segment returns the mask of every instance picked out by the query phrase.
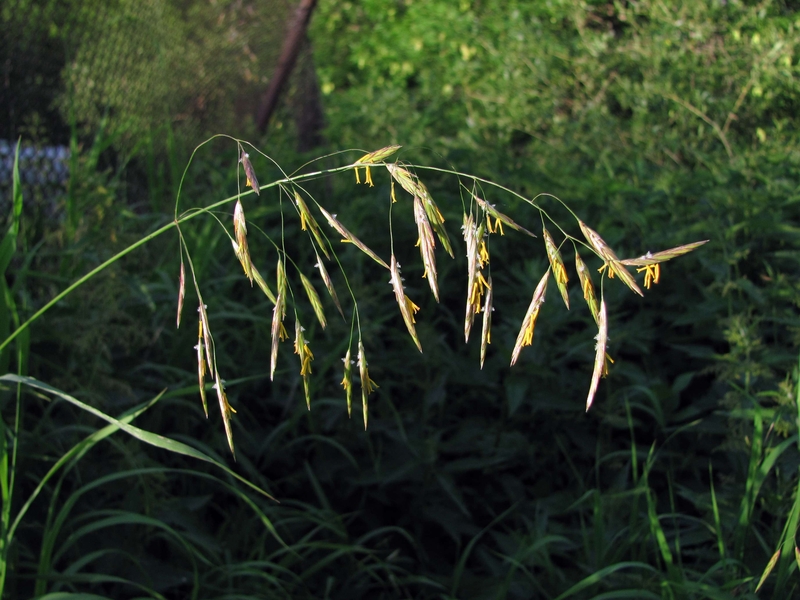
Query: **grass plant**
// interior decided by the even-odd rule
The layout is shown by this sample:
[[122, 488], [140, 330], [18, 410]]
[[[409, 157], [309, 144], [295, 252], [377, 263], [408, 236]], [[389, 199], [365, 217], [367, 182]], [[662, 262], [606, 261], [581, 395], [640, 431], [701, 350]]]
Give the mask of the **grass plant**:
[[[770, 433], [776, 412], [764, 405], [770, 394], [745, 387], [739, 390], [752, 408], [699, 418], [694, 412], [669, 408], [675, 390], [652, 380], [647, 386], [627, 359], [612, 361], [619, 282], [639, 296], [662, 279], [661, 264], [696, 249], [702, 241], [622, 259], [605, 239], [556, 198], [546, 194], [529, 198], [482, 178], [452, 170], [389, 161], [400, 147], [373, 151], [344, 166], [317, 169], [312, 163], [291, 174], [241, 140], [218, 135], [196, 149], [181, 179], [173, 217], [102, 261], [33, 311], [17, 309], [25, 269], [6, 284], [0, 356], [17, 371], [3, 376], [4, 400], [2, 475], [3, 511], [2, 582], [6, 596], [81, 597], [327, 598], [716, 598], [791, 597], [796, 591], [795, 537], [800, 510], [797, 498], [796, 434], [778, 440]], [[181, 259], [169, 262], [173, 274], [142, 286], [141, 299], [161, 319], [177, 305], [178, 332], [164, 341], [163, 363], [134, 367], [137, 377], [172, 383], [171, 390], [112, 414], [28, 375], [31, 331], [57, 306], [127, 256], [176, 232]], [[682, 443], [702, 430], [711, 436], [730, 418], [753, 425], [741, 491], [715, 474], [736, 471], [712, 455], [702, 467], [681, 453]], [[186, 198], [192, 198], [195, 156], [227, 142], [238, 193], [186, 209]], [[325, 178], [348, 173], [360, 184], [349, 203], [338, 210], [320, 200]], [[6, 269], [18, 245], [23, 200], [15, 187], [11, 224], [0, 249]], [[213, 428], [199, 428], [215, 398], [220, 409], [223, 436], [237, 463], [229, 467]], [[504, 233], [530, 248], [525, 264], [502, 268], [509, 252]], [[168, 352], [196, 342], [196, 371], [185, 370]], [[537, 211], [542, 232], [494, 200], [503, 193], [509, 206]], [[441, 261], [442, 252], [466, 260], [466, 285], [453, 283], [459, 262]], [[467, 341], [479, 315], [480, 342], [456, 351], [462, 330]], [[579, 359], [591, 372], [583, 383], [571, 382]], [[93, 458], [101, 442], [110, 448], [112, 466]], [[228, 353], [247, 346], [247, 372]], [[610, 367], [620, 383], [598, 386]], [[793, 401], [800, 416], [800, 384], [794, 376]], [[461, 236], [448, 228], [454, 214], [462, 222]], [[552, 373], [536, 365], [553, 355]], [[444, 177], [456, 182], [439, 199]], [[514, 319], [492, 317], [492, 311], [517, 313]], [[294, 358], [281, 343], [293, 337]], [[134, 543], [118, 532], [137, 530]], [[161, 556], [164, 567], [155, 568], [150, 556]], [[576, 389], [584, 400], [576, 412]]]

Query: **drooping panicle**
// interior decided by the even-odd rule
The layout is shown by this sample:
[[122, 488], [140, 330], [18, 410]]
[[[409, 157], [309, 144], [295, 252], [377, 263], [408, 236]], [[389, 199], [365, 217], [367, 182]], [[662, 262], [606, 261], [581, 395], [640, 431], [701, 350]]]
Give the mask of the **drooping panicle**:
[[350, 419], [352, 412], [352, 366], [353, 362], [351, 359], [351, 349], [348, 345], [347, 353], [343, 359], [344, 367], [343, 379], [342, 379], [341, 384], [346, 394], [346, 400], [348, 415]]
[[205, 383], [206, 365], [204, 357], [203, 344], [203, 326], [202, 321], [198, 321], [198, 342], [195, 348], [197, 352], [198, 372], [199, 390], [202, 404], [205, 416], [208, 418], [207, 398], [206, 396]]

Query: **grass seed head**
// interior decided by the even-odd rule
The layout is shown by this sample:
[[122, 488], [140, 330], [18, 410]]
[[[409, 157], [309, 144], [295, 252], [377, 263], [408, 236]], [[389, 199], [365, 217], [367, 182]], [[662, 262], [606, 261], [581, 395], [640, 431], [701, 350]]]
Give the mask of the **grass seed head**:
[[587, 413], [593, 402], [600, 378], [607, 372], [606, 362], [607, 332], [607, 319], [606, 306], [604, 300], [601, 300], [599, 315], [598, 333], [596, 337], [596, 352], [592, 377], [589, 392], [587, 398], [586, 409]]
[[621, 265], [634, 266], [638, 267], [637, 272], [645, 272], [644, 287], [649, 289], [653, 283], [658, 283], [660, 278], [660, 263], [667, 261], [690, 252], [708, 242], [708, 240], [704, 240], [680, 246], [666, 250], [654, 253], [649, 252], [637, 258], [624, 259], [619, 261]]
[[252, 266], [247, 239], [247, 230], [245, 216], [241, 202], [238, 199], [235, 208], [233, 221], [234, 223], [234, 232], [236, 240], [235, 244], [233, 245], [235, 253], [241, 264], [252, 286], [253, 280], [253, 273]]
[[263, 277], [254, 265], [252, 266], [253, 277], [256, 283], [261, 289], [268, 298], [274, 305], [276, 302], [276, 296], [266, 282]]
[[309, 378], [311, 374], [311, 362], [314, 357], [304, 337], [304, 329], [301, 325], [299, 319], [295, 321], [295, 333], [294, 350], [299, 356], [301, 364], [300, 374], [303, 379], [304, 388], [304, 392], [308, 410], [310, 410]]
[[181, 261], [179, 277], [179, 292], [178, 296], [177, 317], [177, 323], [176, 327], [179, 328], [180, 326], [183, 307], [185, 296], [185, 266], [183, 261], [183, 257], [181, 257]]
[[316, 256], [316, 261], [315, 265], [318, 269], [328, 292], [337, 309], [342, 317], [345, 318], [336, 292], [329, 274], [318, 254]]
[[349, 346], [347, 352], [343, 359], [344, 367], [344, 372], [341, 384], [346, 394], [346, 399], [348, 415], [350, 419], [352, 412], [352, 366], [353, 362], [351, 359], [351, 350]]
[[282, 261], [279, 259], [277, 270], [277, 284], [278, 292], [273, 312], [271, 331], [270, 379], [273, 380], [274, 372], [276, 368], [279, 342], [287, 337], [285, 329], [282, 322], [285, 315], [286, 279]]
[[383, 161], [390, 156], [399, 150], [403, 146], [397, 145], [391, 145], [366, 154], [356, 161], [357, 164], [372, 164]]
[[483, 223], [479, 226], [476, 225], [473, 215], [464, 214], [464, 223], [462, 227], [464, 237], [466, 244], [468, 267], [467, 298], [464, 327], [465, 341], [468, 341], [475, 315], [481, 312], [483, 303], [483, 295], [488, 286], [488, 284], [480, 271], [489, 260], [488, 251], [484, 240], [485, 230]]
[[235, 459], [235, 454], [231, 422], [231, 414], [236, 412], [229, 403], [224, 389], [224, 385], [219, 376], [218, 371], [216, 377], [214, 386], [216, 390], [218, 398], [226, 436], [230, 449]]
[[481, 341], [481, 369], [483, 368], [488, 344], [491, 344], [491, 325], [493, 306], [492, 308], [493, 297], [492, 280], [489, 276], [485, 297], [485, 301], [483, 309], [484, 312], [483, 317]]
[[317, 222], [311, 213], [299, 192], [295, 190], [294, 195], [296, 204], [301, 220], [301, 230], [310, 230], [318, 246], [324, 254], [326, 258], [330, 259], [326, 243], [322, 235]]
[[584, 298], [596, 323], [599, 324], [599, 305], [588, 268], [579, 255], [576, 248], [575, 257], [575, 263]]
[[213, 360], [213, 344], [210, 332], [210, 328], [205, 305], [201, 302], [199, 305], [198, 309], [202, 330], [203, 344], [205, 351], [206, 359], [209, 371], [213, 378], [215, 372], [215, 364]]
[[206, 366], [203, 351], [203, 328], [202, 321], [198, 321], [198, 342], [195, 348], [197, 352], [199, 390], [202, 404], [205, 415], [208, 419], [207, 396], [206, 398], [205, 382]]
[[300, 273], [301, 281], [311, 304], [315, 314], [323, 329], [325, 329], [327, 324], [320, 298], [311, 282], [304, 274]]
[[437, 282], [437, 273], [434, 250], [435, 243], [431, 227], [421, 201], [418, 197], [414, 197], [414, 216], [418, 231], [418, 239], [417, 244], [420, 248], [420, 252], [424, 267], [423, 277], [427, 279], [430, 287], [437, 302], [439, 301], [438, 287]]
[[400, 266], [397, 262], [394, 254], [391, 255], [391, 275], [390, 284], [392, 285], [399, 308], [405, 324], [409, 333], [416, 345], [419, 351], [422, 352], [421, 345], [416, 333], [414, 324], [415, 320], [414, 315], [420, 308], [411, 301], [404, 291], [400, 274]]
[[569, 298], [567, 286], [568, 278], [565, 266], [559, 250], [554, 241], [550, 233], [543, 226], [543, 235], [546, 247], [547, 254], [551, 269], [556, 280], [557, 285], [567, 309], [569, 309]]
[[583, 222], [579, 220], [579, 225], [585, 237], [594, 250], [604, 259], [605, 263], [600, 270], [600, 273], [607, 269], [609, 278], [613, 278], [616, 276], [630, 289], [642, 297], [643, 293], [636, 283], [634, 278], [627, 270], [614, 252], [596, 232], [590, 228]]
[[[473, 194], [473, 197], [478, 205], [481, 207], [487, 216], [487, 221], [489, 232], [492, 233], [499, 232], [502, 236], [504, 233], [502, 227], [503, 224], [507, 225], [513, 229], [521, 232], [532, 237], [537, 237], [533, 233], [518, 224], [506, 215], [498, 211], [493, 205]], [[494, 219], [494, 225], [491, 224], [491, 219]]]
[[545, 300], [547, 283], [550, 272], [548, 269], [540, 280], [534, 292], [531, 302], [524, 318], [512, 352], [511, 366], [513, 366], [517, 361], [523, 347], [532, 345], [535, 325], [541, 307]]
[[246, 185], [252, 188], [257, 195], [260, 195], [260, 187], [252, 164], [249, 159], [249, 155], [242, 148], [240, 162], [242, 163], [246, 177]]
[[368, 364], [365, 355], [363, 343], [359, 336], [358, 353], [358, 364], [362, 394], [362, 408], [365, 430], [367, 429], [368, 419], [368, 395], [379, 387], [369, 376], [368, 369]]
[[323, 208], [319, 207], [331, 227], [337, 231], [343, 237], [342, 241], [351, 243], [357, 247], [384, 268], [389, 269], [389, 265], [355, 236], [340, 222], [336, 218], [336, 216], [329, 213]]

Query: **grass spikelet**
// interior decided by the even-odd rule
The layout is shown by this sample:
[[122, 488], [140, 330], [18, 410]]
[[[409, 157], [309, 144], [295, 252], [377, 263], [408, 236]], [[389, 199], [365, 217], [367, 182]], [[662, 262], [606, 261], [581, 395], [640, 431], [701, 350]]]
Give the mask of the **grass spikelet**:
[[575, 257], [575, 264], [584, 298], [596, 323], [599, 325], [599, 305], [591, 278], [591, 276], [588, 268], [579, 255], [576, 248]]
[[277, 284], [278, 292], [274, 308], [271, 329], [271, 347], [270, 370], [270, 379], [273, 380], [274, 374], [276, 367], [279, 342], [289, 337], [282, 322], [285, 315], [286, 289], [286, 280], [283, 262], [279, 259], [277, 270]]
[[453, 258], [454, 254], [448, 235], [443, 225], [444, 219], [441, 213], [424, 184], [414, 175], [407, 170], [395, 164], [387, 164], [386, 167], [392, 176], [401, 186], [406, 191], [415, 198], [419, 198], [423, 206], [431, 227], [436, 234], [446, 252]]
[[234, 226], [234, 231], [236, 242], [234, 246], [234, 250], [252, 286], [253, 282], [253, 274], [252, 267], [246, 235], [247, 231], [245, 216], [241, 202], [238, 199], [235, 207], [233, 220]]
[[246, 177], [246, 185], [252, 188], [257, 195], [260, 195], [260, 187], [252, 164], [249, 159], [249, 154], [242, 149], [241, 153], [240, 162], [242, 163]]
[[488, 344], [491, 344], [491, 325], [493, 306], [492, 308], [493, 297], [492, 280], [489, 276], [488, 283], [483, 310], [484, 312], [483, 317], [481, 341], [481, 350], [480, 359], [481, 369], [483, 368]]
[[550, 272], [548, 269], [540, 280], [534, 292], [531, 302], [524, 318], [512, 352], [511, 367], [516, 363], [523, 347], [532, 345], [535, 324], [541, 307], [545, 300], [547, 284]]
[[600, 378], [607, 372], [606, 367], [607, 325], [607, 317], [605, 301], [601, 300], [599, 315], [598, 333], [596, 337], [596, 352], [592, 377], [589, 392], [587, 398], [586, 409], [587, 413], [593, 402]]
[[755, 593], [759, 593], [758, 592], [776, 565], [780, 557], [781, 553], [780, 547], [773, 555], [766, 566], [762, 574], [758, 584], [755, 590]]
[[[537, 237], [533, 233], [518, 224], [506, 215], [500, 212], [492, 205], [477, 196], [472, 195], [476, 202], [483, 210], [487, 216], [488, 229], [490, 233], [498, 232], [504, 236], [502, 225], [504, 224], [515, 230], [523, 233], [532, 237]], [[494, 224], [490, 221], [494, 218]]]
[[347, 352], [343, 359], [344, 367], [344, 372], [341, 384], [346, 394], [346, 399], [348, 415], [348, 418], [351, 418], [352, 410], [352, 366], [353, 362], [351, 359], [351, 349], [349, 346]]
[[276, 302], [276, 297], [266, 282], [263, 277], [254, 265], [252, 266], [253, 277], [256, 283], [261, 289], [268, 298], [274, 305]]
[[214, 387], [216, 390], [219, 402], [221, 414], [228, 443], [232, 454], [235, 456], [231, 423], [231, 414], [236, 412], [229, 403], [225, 392], [223, 383], [220, 378], [217, 371]]
[[369, 376], [368, 369], [368, 364], [365, 355], [364, 347], [361, 339], [359, 336], [358, 355], [358, 363], [361, 387], [362, 391], [362, 408], [365, 430], [367, 429], [368, 419], [368, 395], [379, 387]]
[[294, 351], [299, 356], [301, 364], [300, 374], [303, 379], [304, 393], [308, 409], [310, 412], [310, 402], [309, 379], [311, 372], [311, 362], [314, 357], [304, 337], [304, 329], [301, 325], [299, 319], [295, 321], [295, 332]]
[[317, 222], [311, 213], [299, 192], [295, 190], [294, 195], [295, 201], [301, 220], [301, 230], [309, 230], [313, 236], [318, 246], [324, 254], [326, 258], [331, 259], [327, 249], [325, 241], [322, 236], [319, 226]]
[[323, 329], [325, 329], [327, 324], [320, 298], [311, 282], [304, 274], [300, 273], [301, 281], [311, 304], [315, 314]]
[[384, 268], [389, 269], [389, 265], [355, 236], [340, 222], [336, 218], [336, 216], [329, 213], [323, 208], [319, 207], [331, 227], [337, 231], [343, 237], [342, 241], [351, 243], [357, 247]]
[[485, 231], [484, 223], [477, 227], [473, 216], [465, 214], [462, 228], [466, 244], [468, 267], [467, 298], [464, 327], [465, 341], [468, 341], [475, 315], [481, 312], [483, 295], [484, 291], [488, 288], [488, 284], [480, 271], [488, 261], [488, 252], [483, 238]]
[[583, 222], [579, 220], [579, 225], [586, 239], [599, 255], [604, 259], [605, 263], [601, 268], [600, 272], [608, 269], [609, 278], [616, 276], [628, 287], [633, 291], [643, 297], [643, 293], [636, 283], [633, 277], [622, 264], [620, 260], [614, 252], [596, 232], [590, 228]]
[[556, 283], [567, 309], [569, 309], [569, 299], [567, 286], [568, 278], [565, 266], [559, 250], [554, 241], [550, 233], [543, 226], [543, 235], [546, 247], [547, 254], [551, 269], [556, 280]]
[[708, 242], [708, 240], [705, 240], [679, 246], [666, 250], [654, 253], [649, 252], [637, 258], [624, 259], [620, 261], [620, 264], [639, 267], [636, 272], [645, 272], [645, 277], [644, 286], [649, 289], [652, 283], [658, 283], [660, 278], [660, 263], [685, 254], [690, 252]]
[[183, 256], [181, 256], [181, 261], [179, 277], [179, 290], [178, 299], [176, 327], [179, 328], [180, 326], [183, 307], [185, 296], [185, 267], [183, 259]]
[[356, 161], [357, 164], [371, 164], [383, 161], [384, 160], [399, 150], [403, 146], [397, 145], [391, 145], [366, 154]]
[[203, 352], [203, 326], [202, 321], [198, 321], [198, 342], [195, 348], [197, 352], [199, 390], [205, 417], [208, 418], [207, 398], [206, 396], [205, 383], [206, 365]]
[[422, 352], [421, 344], [416, 334], [414, 324], [415, 322], [414, 315], [420, 308], [411, 301], [404, 291], [400, 274], [400, 266], [397, 262], [393, 253], [391, 259], [391, 277], [390, 282], [393, 288], [400, 311], [408, 331], [420, 352]]
[[209, 371], [213, 378], [215, 373], [212, 348], [212, 343], [209, 324], [206, 309], [206, 305], [201, 302], [198, 308], [202, 330], [203, 344], [205, 351], [206, 359]]
[[318, 254], [316, 256], [316, 261], [315, 265], [318, 269], [328, 292], [337, 309], [342, 317], [345, 318], [336, 292], [329, 274]]
[[414, 216], [418, 231], [418, 238], [417, 245], [420, 249], [420, 252], [424, 267], [423, 277], [427, 279], [430, 287], [437, 302], [439, 302], [439, 298], [437, 280], [437, 272], [434, 253], [435, 243], [432, 230], [423, 206], [421, 201], [418, 197], [414, 197]]

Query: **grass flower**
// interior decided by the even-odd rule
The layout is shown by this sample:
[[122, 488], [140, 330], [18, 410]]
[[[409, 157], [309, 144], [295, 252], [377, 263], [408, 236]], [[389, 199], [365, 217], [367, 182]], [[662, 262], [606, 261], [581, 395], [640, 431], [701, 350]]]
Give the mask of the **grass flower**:
[[232, 431], [231, 420], [230, 421], [231, 414], [236, 412], [232, 407], [228, 401], [227, 396], [224, 390], [224, 385], [219, 376], [217, 371], [214, 387], [216, 390], [220, 407], [221, 414], [227, 439], [231, 453], [235, 456]]
[[579, 220], [579, 225], [587, 240], [595, 251], [604, 259], [605, 263], [599, 270], [601, 273], [607, 270], [608, 275], [610, 279], [616, 276], [628, 287], [633, 291], [643, 297], [643, 293], [636, 283], [633, 277], [625, 268], [620, 260], [614, 252], [596, 232], [590, 228], [583, 222]]
[[336, 215], [329, 214], [324, 208], [319, 207], [331, 227], [337, 231], [343, 237], [342, 242], [348, 242], [353, 244], [379, 264], [389, 270], [389, 265], [348, 230], [342, 223], [337, 220]]
[[337, 309], [342, 317], [345, 318], [336, 292], [329, 274], [317, 253], [316, 257], [316, 261], [315, 265], [318, 269], [328, 292]]
[[606, 348], [608, 339], [607, 334], [608, 332], [606, 306], [604, 300], [601, 300], [599, 315], [599, 320], [598, 333], [596, 337], [596, 352], [592, 377], [586, 405], [586, 412], [590, 409], [599, 383], [599, 379], [607, 373], [606, 356]]
[[257, 195], [260, 195], [260, 187], [252, 164], [249, 159], [249, 155], [242, 148], [240, 162], [242, 163], [246, 177], [246, 185], [252, 188]]
[[[518, 224], [506, 215], [498, 211], [493, 205], [473, 194], [473, 198], [487, 216], [487, 226], [489, 233], [494, 233], [498, 232], [504, 236], [502, 225], [505, 224], [515, 230], [523, 233], [532, 237], [536, 237], [533, 233]], [[492, 225], [492, 219], [494, 219], [494, 223]]]
[[234, 250], [252, 286], [253, 280], [253, 274], [252, 267], [246, 235], [247, 235], [247, 230], [245, 217], [241, 201], [237, 200], [235, 207], [233, 220], [236, 242], [234, 245]]
[[481, 369], [483, 368], [488, 344], [491, 344], [491, 325], [493, 306], [492, 308], [493, 297], [492, 280], [489, 276], [485, 297], [485, 300], [483, 310], [483, 316], [481, 342], [481, 351], [480, 355]]
[[185, 296], [185, 267], [183, 259], [183, 255], [181, 255], [181, 261], [179, 277], [179, 288], [177, 312], [177, 323], [176, 327], [179, 328], [180, 326], [183, 307]]
[[273, 310], [273, 315], [271, 329], [270, 379], [273, 380], [274, 374], [276, 367], [279, 342], [289, 337], [282, 322], [285, 316], [286, 288], [286, 280], [283, 262], [279, 259], [277, 270], [277, 284], [278, 292], [275, 304]]
[[481, 312], [483, 303], [483, 294], [489, 286], [480, 270], [489, 262], [488, 250], [483, 238], [485, 234], [485, 224], [476, 225], [473, 215], [465, 215], [462, 228], [466, 246], [468, 266], [467, 295], [464, 329], [465, 341], [468, 341], [475, 315]]
[[540, 280], [534, 292], [531, 302], [524, 318], [512, 352], [511, 367], [516, 363], [523, 347], [532, 345], [534, 330], [537, 318], [541, 307], [545, 300], [547, 284], [550, 272], [548, 269]]
[[263, 277], [254, 265], [252, 265], [252, 269], [254, 280], [268, 298], [274, 305], [276, 302], [276, 297], [266, 282]]
[[708, 240], [704, 240], [653, 253], [649, 252], [637, 258], [626, 259], [620, 260], [620, 264], [638, 267], [637, 272], [645, 272], [645, 279], [644, 284], [645, 288], [649, 289], [653, 283], [659, 283], [660, 275], [660, 263], [667, 261], [690, 252], [708, 242]]
[[320, 298], [309, 279], [304, 274], [300, 273], [301, 282], [312, 306], [314, 312], [323, 329], [325, 329], [327, 324]]
[[393, 253], [391, 259], [391, 277], [390, 282], [395, 293], [395, 297], [405, 324], [409, 333], [416, 345], [419, 351], [422, 352], [421, 345], [416, 333], [414, 325], [415, 321], [414, 315], [420, 308], [411, 301], [404, 291], [400, 274], [400, 266], [397, 262]]
[[343, 359], [344, 367], [344, 372], [341, 384], [346, 394], [346, 399], [348, 415], [350, 419], [352, 412], [352, 368], [353, 362], [351, 359], [351, 350], [349, 346], [347, 352]]
[[202, 340], [203, 336], [203, 326], [202, 321], [198, 321], [198, 342], [195, 348], [197, 352], [198, 370], [199, 390], [202, 404], [205, 416], [208, 418], [207, 398], [206, 396], [205, 383], [206, 365], [203, 353], [203, 344]]
[[205, 350], [206, 358], [210, 374], [214, 377], [215, 370], [214, 368], [212, 339], [206, 310], [206, 305], [201, 302], [198, 308], [202, 330], [203, 344]]
[[311, 232], [317, 245], [322, 251], [326, 258], [331, 259], [327, 249], [325, 241], [322, 236], [319, 226], [317, 222], [311, 213], [299, 192], [295, 189], [294, 196], [301, 222], [301, 230], [305, 231], [307, 230]]
[[418, 231], [418, 238], [417, 245], [420, 249], [420, 252], [424, 267], [423, 277], [426, 278], [437, 302], [439, 301], [436, 264], [434, 251], [435, 243], [431, 227], [421, 201], [418, 197], [414, 197], [414, 216]]
[[362, 408], [365, 430], [367, 429], [368, 419], [368, 395], [378, 388], [377, 384], [369, 377], [368, 364], [365, 355], [363, 343], [359, 336], [358, 355], [358, 360], [357, 362], [359, 370], [362, 395]]
[[591, 278], [590, 272], [578, 253], [576, 248], [575, 257], [576, 268], [583, 293], [585, 299], [595, 322], [599, 324], [599, 305]]
[[299, 356], [301, 364], [300, 374], [303, 379], [304, 393], [308, 410], [310, 410], [310, 402], [309, 379], [311, 372], [311, 362], [314, 358], [313, 354], [310, 349], [304, 337], [304, 329], [301, 325], [299, 320], [295, 320], [295, 332], [294, 351]]
[[549, 232], [543, 226], [543, 235], [549, 262], [553, 274], [556, 280], [556, 283], [567, 309], [569, 309], [569, 298], [567, 286], [568, 278], [565, 266], [559, 250]]

